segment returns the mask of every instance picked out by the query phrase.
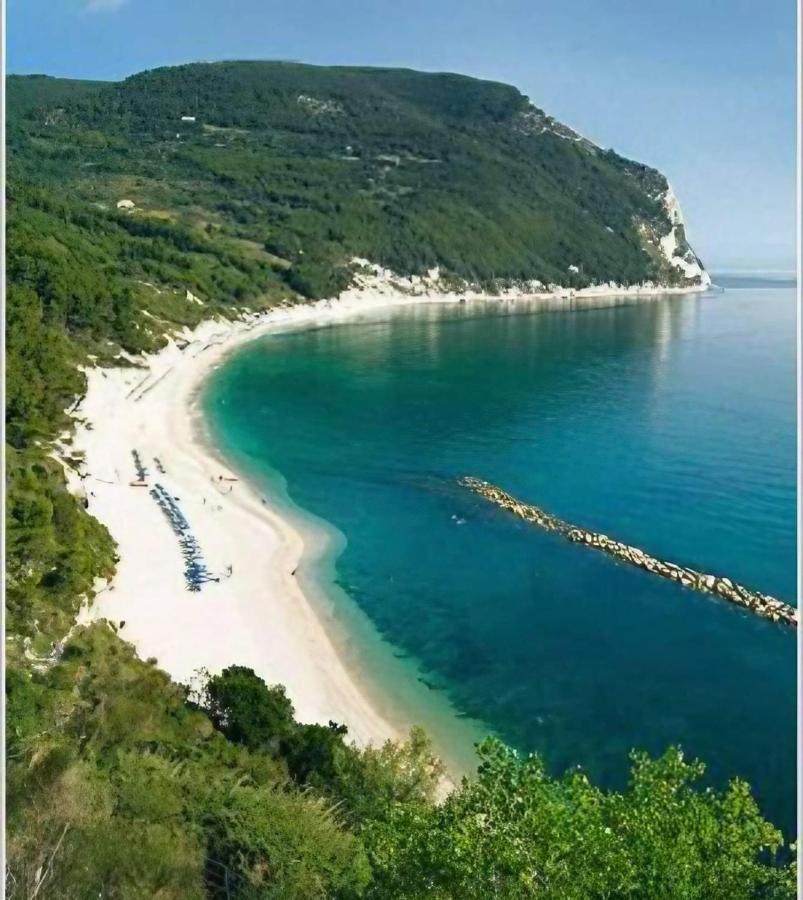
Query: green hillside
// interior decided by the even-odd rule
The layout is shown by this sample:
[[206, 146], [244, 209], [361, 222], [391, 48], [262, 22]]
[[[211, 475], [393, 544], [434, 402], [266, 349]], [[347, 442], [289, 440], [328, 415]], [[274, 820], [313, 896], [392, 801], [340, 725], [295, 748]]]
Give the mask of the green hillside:
[[8, 75], [6, 81], [6, 97], [15, 117], [25, 115], [38, 109], [42, 110], [56, 108], [67, 102], [79, 99], [86, 93], [92, 93], [111, 84], [107, 82], [61, 78], [40, 74], [26, 76]]
[[[699, 786], [703, 767], [671, 747], [659, 760], [633, 754], [631, 784], [622, 792], [600, 790], [577, 770], [557, 775], [490, 738], [480, 746], [480, 767], [439, 804], [436, 799], [441, 766], [418, 729], [404, 742], [358, 751], [343, 726], [299, 724], [282, 686], [268, 686], [249, 670], [234, 665], [191, 691], [133, 653], [112, 624], [74, 625], [79, 605], [118, 564], [113, 538], [67, 489], [62, 462], [73, 454], [69, 409], [86, 389], [81, 365], [130, 364], [129, 354], [157, 348], [170, 328], [336, 290], [349, 280], [349, 260], [357, 253], [407, 273], [438, 263], [454, 278], [493, 280], [537, 277], [581, 285], [593, 278], [676, 278], [643, 236], [668, 233], [660, 174], [596, 149], [528, 105], [516, 89], [453, 75], [260, 63], [231, 63], [156, 70], [113, 85], [33, 76], [8, 79], [7, 305], [6, 588], [6, 894], [9, 898], [275, 900], [386, 898], [583, 900], [602, 897], [701, 900], [793, 897], [795, 871], [781, 833], [762, 818], [746, 784], [737, 780], [719, 792]], [[116, 209], [120, 198], [134, 201], [134, 211]]]
[[683, 284], [683, 275], [658, 252], [657, 240], [672, 228], [662, 200], [668, 184], [660, 173], [596, 147], [536, 108], [514, 87], [455, 75], [384, 69], [318, 67], [288, 63], [231, 62], [156, 69], [113, 84], [66, 82], [38, 77], [9, 80], [10, 174], [66, 190], [80, 203], [113, 209], [120, 198], [134, 200], [138, 219], [181, 222], [203, 238], [245, 242], [272, 259], [275, 279], [306, 296], [330, 295], [343, 285], [350, 258], [365, 257], [401, 273], [420, 273], [437, 264], [448, 274], [492, 285], [494, 281], [530, 279], [578, 287], [597, 282]]

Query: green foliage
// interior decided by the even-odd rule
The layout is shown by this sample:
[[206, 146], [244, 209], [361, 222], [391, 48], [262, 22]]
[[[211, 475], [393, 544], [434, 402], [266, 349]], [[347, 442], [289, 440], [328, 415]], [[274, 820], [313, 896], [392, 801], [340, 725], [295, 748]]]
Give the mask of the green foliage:
[[[323, 799], [277, 788], [270, 791], [251, 785], [228, 785], [217, 782], [203, 801], [206, 811], [204, 825], [210, 858], [226, 866], [229, 890], [234, 889], [237, 896], [306, 900], [336, 896], [349, 897], [362, 895], [371, 878], [367, 858], [354, 837], [340, 827], [331, 809]], [[219, 887], [210, 891], [212, 896], [226, 897]], [[214, 879], [215, 866], [210, 866], [210, 880]]]
[[284, 761], [291, 778], [301, 787], [313, 787], [339, 802], [355, 828], [363, 821], [384, 816], [395, 803], [430, 802], [443, 772], [442, 764], [433, 754], [429, 740], [420, 729], [413, 729], [409, 741], [397, 744], [389, 741], [381, 747], [358, 751], [346, 742], [347, 728], [330, 720], [328, 726], [296, 723], [293, 707], [282, 686], [269, 686], [249, 668], [233, 666], [208, 679], [194, 697], [194, 702], [209, 715], [212, 722], [228, 739], [253, 751], [261, 751]]
[[97, 81], [59, 78], [41, 74], [24, 76], [8, 75], [6, 79], [6, 88], [7, 98], [13, 105], [18, 114], [25, 115], [35, 112], [40, 113], [46, 109], [58, 110], [65, 103], [76, 100], [85, 94], [90, 94], [108, 87], [108, 83]]
[[63, 330], [44, 321], [44, 311], [40, 297], [33, 289], [25, 285], [10, 283], [7, 290], [6, 343], [6, 413], [8, 441], [15, 447], [25, 446], [35, 438], [49, 436], [65, 422], [64, 410], [83, 389], [84, 379], [75, 366], [71, 346]]
[[291, 777], [299, 784], [330, 788], [334, 786], [341, 758], [353, 752], [342, 739], [347, 732], [345, 727], [330, 721], [328, 727], [315, 724], [298, 724], [294, 718], [294, 709], [282, 686], [270, 687], [250, 669], [233, 665], [207, 681], [198, 698], [199, 706], [207, 711], [212, 721], [231, 741], [284, 759]]
[[[282, 686], [269, 686], [251, 670], [235, 665], [210, 678], [195, 695], [137, 657], [108, 625], [72, 628], [80, 598], [92, 595], [94, 579], [112, 575], [116, 552], [110, 536], [67, 488], [60, 457], [69, 456], [69, 408], [85, 389], [80, 363], [126, 362], [121, 352], [153, 351], [173, 328], [291, 298], [328, 296], [347, 286], [351, 257], [363, 256], [408, 274], [439, 264], [454, 284], [468, 277], [488, 284], [530, 278], [581, 286], [590, 280], [672, 278], [642, 246], [639, 224], [664, 234], [669, 226], [659, 198], [667, 185], [660, 173], [589, 145], [535, 109], [512, 87], [452, 75], [268, 63], [226, 63], [159, 69], [113, 85], [34, 76], [9, 78], [9, 177], [7, 249], [7, 772], [8, 896], [163, 898], [545, 897], [704, 898], [791, 897], [794, 868], [777, 862], [782, 836], [760, 817], [746, 784], [735, 782], [722, 794], [696, 787], [702, 769], [671, 750], [658, 761], [636, 754], [628, 792], [603, 793], [577, 771], [555, 779], [535, 756], [522, 760], [495, 740], [480, 747], [481, 768], [441, 802], [443, 769], [424, 733], [415, 728], [406, 741], [361, 750], [348, 743], [345, 726], [298, 723]], [[134, 212], [117, 212], [122, 197], [136, 201]]]
[[360, 842], [341, 825], [326, 800], [300, 792], [287, 783], [282, 762], [231, 743], [218, 733], [205, 715], [187, 705], [184, 692], [157, 669], [142, 662], [102, 624], [77, 631], [58, 663], [46, 671], [27, 673], [15, 668], [7, 680], [9, 725], [8, 780], [10, 897], [27, 897], [49, 863], [46, 895], [82, 899], [89, 896], [150, 897], [224, 896], [227, 881], [233, 897], [360, 897], [371, 875]]
[[635, 753], [631, 787], [623, 793], [600, 791], [578, 770], [553, 778], [537, 757], [521, 758], [494, 739], [479, 747], [481, 766], [440, 804], [433, 799], [441, 769], [421, 731], [414, 731], [409, 742], [360, 751], [344, 742], [342, 731], [318, 727], [316, 747], [323, 749], [302, 780], [287, 778], [295, 763], [293, 737], [314, 728], [294, 722], [284, 692], [268, 687], [249, 670], [236, 666], [214, 677], [201, 697], [213, 697], [214, 722], [158, 669], [142, 662], [102, 624], [77, 631], [54, 666], [33, 672], [12, 668], [7, 680], [10, 897], [28, 896], [42, 876], [66, 898], [93, 896], [99, 891], [121, 897], [399, 897], [690, 898], [794, 897], [794, 867], [781, 867], [773, 857], [782, 846], [781, 834], [761, 818], [745, 784], [736, 781], [722, 794], [695, 787], [703, 766], [685, 763], [676, 749], [655, 760]]
[[[221, 235], [168, 220], [114, 213], [18, 180], [8, 186], [7, 268], [9, 281], [19, 293], [8, 306], [16, 318], [9, 321], [9, 330], [20, 331], [19, 346], [28, 348], [33, 341], [32, 329], [40, 323], [50, 329], [62, 329], [74, 341], [108, 359], [109, 345], [135, 352], [157, 348], [164, 341], [164, 333], [174, 325], [200, 321], [202, 310], [185, 297], [188, 289], [206, 301], [205, 316], [217, 313], [232, 315], [247, 302], [255, 309], [268, 305], [278, 297], [279, 280], [267, 258], [238, 255]], [[168, 301], [176, 296], [179, 300], [179, 309]], [[147, 308], [151, 318], [141, 316], [141, 307]]]
[[114, 544], [106, 529], [96, 520], [92, 518], [67, 490], [61, 465], [34, 450], [24, 453], [8, 448], [6, 458], [6, 579], [7, 629], [9, 633], [31, 637], [40, 632], [54, 639], [64, 635], [74, 619], [81, 596], [91, 594], [95, 577], [110, 577], [113, 569]]
[[277, 752], [281, 741], [288, 736], [294, 724], [292, 703], [287, 697], [282, 686], [271, 688], [249, 668], [233, 665], [207, 681], [201, 702], [215, 725], [230, 740], [250, 748]]
[[634, 753], [630, 789], [624, 793], [606, 793], [592, 785], [581, 771], [570, 772], [561, 778], [550, 777], [537, 755], [522, 759], [498, 741], [489, 739], [479, 747], [481, 762], [476, 779], [469, 779], [440, 806], [398, 806], [389, 820], [368, 827], [365, 839], [374, 868], [376, 896], [456, 898], [517, 897], [570, 898], [678, 898], [703, 900], [794, 896], [794, 869], [773, 866], [769, 860], [783, 845], [781, 834], [762, 819], [744, 783], [734, 781], [723, 794], [693, 787], [703, 768], [699, 763], [686, 763], [678, 749], [670, 749], [660, 760]]
[[[14, 80], [9, 93], [10, 171], [41, 184], [57, 184], [86, 207], [99, 203], [110, 207], [123, 196], [137, 201], [137, 211], [122, 218], [131, 226], [167, 215], [193, 233], [211, 224], [229, 237], [249, 241], [274, 255], [272, 274], [288, 288], [306, 297], [330, 296], [345, 284], [349, 259], [364, 256], [401, 273], [420, 273], [437, 264], [448, 274], [489, 284], [497, 279], [532, 279], [576, 286], [611, 280], [626, 283], [662, 278], [670, 283], [680, 276], [646, 250], [639, 228], [644, 223], [660, 236], [671, 227], [660, 198], [667, 185], [661, 173], [591, 145], [543, 114], [513, 87], [451, 74], [430, 74], [403, 70], [313, 66], [266, 62], [228, 62], [160, 68], [109, 85], [53, 84], [46, 79]], [[579, 266], [582, 275], [572, 277], [568, 266]]]
[[417, 727], [412, 729], [408, 740], [403, 742], [386, 741], [381, 747], [369, 747], [358, 753], [352, 752], [341, 756], [334, 783], [335, 796], [339, 797], [348, 813], [348, 821], [358, 830], [371, 823], [385, 821], [399, 808], [431, 808], [443, 783], [446, 768], [434, 753], [431, 742], [423, 730]]

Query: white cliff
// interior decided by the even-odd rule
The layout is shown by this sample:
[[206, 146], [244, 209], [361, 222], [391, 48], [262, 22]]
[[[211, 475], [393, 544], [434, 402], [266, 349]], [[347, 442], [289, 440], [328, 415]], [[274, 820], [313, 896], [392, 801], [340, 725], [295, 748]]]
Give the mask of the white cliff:
[[685, 278], [690, 279], [699, 278], [702, 286], [707, 286], [711, 284], [711, 278], [696, 255], [688, 244], [685, 237], [685, 224], [682, 211], [678, 201], [670, 185], [667, 185], [667, 189], [664, 195], [664, 204], [671, 223], [670, 231], [659, 240], [661, 251], [669, 264], [682, 271]]

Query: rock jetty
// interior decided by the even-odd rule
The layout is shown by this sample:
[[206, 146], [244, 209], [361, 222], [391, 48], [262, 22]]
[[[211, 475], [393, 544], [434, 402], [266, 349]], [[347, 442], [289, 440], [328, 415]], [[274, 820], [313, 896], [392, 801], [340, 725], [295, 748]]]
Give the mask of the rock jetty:
[[523, 519], [548, 531], [555, 532], [573, 542], [584, 544], [606, 553], [622, 561], [695, 590], [711, 594], [743, 607], [764, 618], [796, 628], [798, 623], [798, 609], [772, 596], [748, 589], [726, 577], [704, 573], [652, 557], [642, 550], [615, 540], [606, 535], [588, 531], [549, 514], [535, 506], [523, 503], [494, 485], [473, 477], [464, 477], [459, 480], [460, 484], [489, 501]]

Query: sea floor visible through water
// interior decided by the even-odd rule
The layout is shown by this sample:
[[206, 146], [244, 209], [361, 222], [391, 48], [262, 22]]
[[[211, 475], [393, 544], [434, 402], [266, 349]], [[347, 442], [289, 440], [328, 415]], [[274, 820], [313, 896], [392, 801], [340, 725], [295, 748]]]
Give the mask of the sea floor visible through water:
[[791, 834], [795, 823], [795, 634], [710, 597], [700, 595], [528, 526], [465, 491], [456, 479], [475, 475], [570, 521], [638, 546], [657, 556], [730, 578], [796, 603], [795, 466], [795, 293], [793, 285], [774, 281], [718, 279], [726, 290], [556, 311], [522, 301], [420, 306], [388, 311], [357, 323], [272, 335], [243, 348], [210, 378], [202, 400], [210, 432], [220, 451], [275, 502], [336, 537], [305, 577], [315, 580], [349, 621], [349, 604], [370, 620], [386, 652], [409, 663], [404, 671], [473, 726], [466, 733], [493, 732], [523, 751], [540, 751], [555, 772], [578, 764], [608, 787], [625, 785], [631, 748], [659, 753], [672, 743], [705, 760], [714, 785], [738, 775], [750, 781], [764, 813]]

